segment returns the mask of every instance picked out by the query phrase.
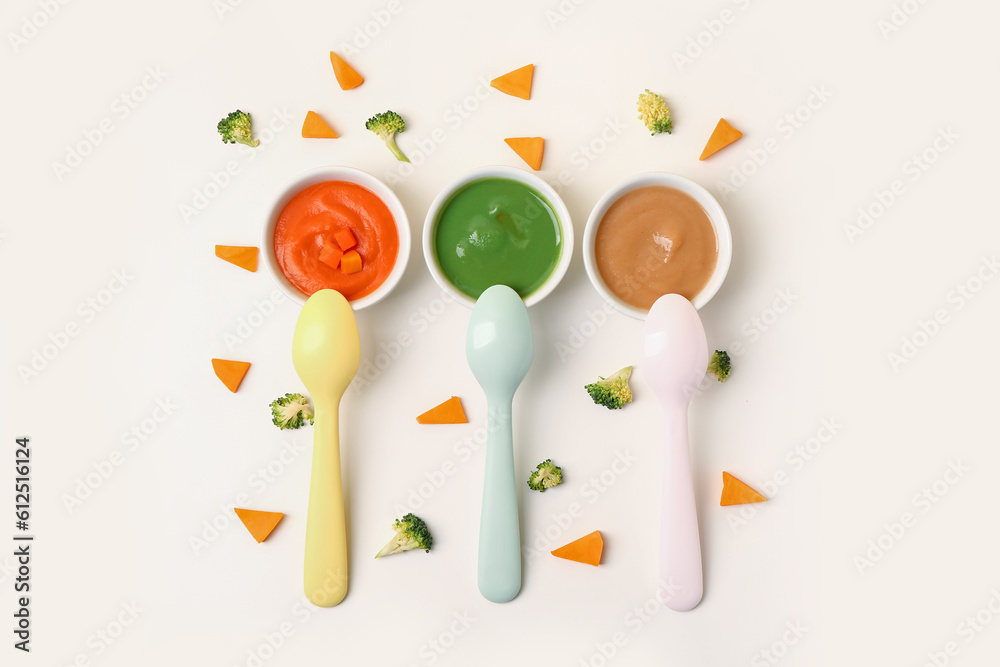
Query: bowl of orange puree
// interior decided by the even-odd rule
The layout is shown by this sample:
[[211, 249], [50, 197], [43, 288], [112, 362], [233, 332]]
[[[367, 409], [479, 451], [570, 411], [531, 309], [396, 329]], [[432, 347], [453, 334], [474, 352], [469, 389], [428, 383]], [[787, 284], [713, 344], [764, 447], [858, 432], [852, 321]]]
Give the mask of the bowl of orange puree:
[[689, 299], [697, 309], [702, 307], [717, 293], [728, 271], [732, 252], [732, 238], [727, 218], [721, 206], [709, 192], [689, 179], [667, 172], [650, 172], [632, 176], [609, 190], [597, 203], [589, 216], [583, 235], [583, 255], [586, 272], [598, 293], [621, 313], [644, 320], [651, 305], [663, 294], [676, 293]]
[[377, 178], [357, 169], [339, 166], [330, 166], [310, 170], [295, 177], [281, 188], [269, 213], [264, 227], [261, 248], [265, 265], [276, 284], [294, 301], [303, 304], [310, 295], [321, 289], [333, 289], [344, 295], [355, 310], [369, 306], [386, 297], [402, 277], [410, 251], [410, 228], [404, 208], [392, 190]]

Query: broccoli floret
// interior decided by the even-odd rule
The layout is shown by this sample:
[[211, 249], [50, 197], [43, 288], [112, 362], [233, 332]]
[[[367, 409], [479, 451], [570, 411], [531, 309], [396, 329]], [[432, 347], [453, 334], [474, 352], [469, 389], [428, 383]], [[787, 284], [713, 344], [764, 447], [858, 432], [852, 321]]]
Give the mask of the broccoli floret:
[[299, 393], [287, 393], [270, 404], [273, 423], [281, 429], [297, 429], [305, 425], [307, 420], [310, 425], [314, 423], [314, 414], [307, 398]]
[[628, 384], [633, 366], [629, 366], [606, 378], [602, 378], [597, 382], [584, 386], [595, 403], [611, 409], [620, 409], [626, 404], [632, 402], [632, 392]]
[[404, 131], [405, 125], [403, 118], [393, 111], [388, 111], [375, 115], [366, 122], [366, 128], [380, 137], [399, 161], [409, 162], [408, 158], [400, 151], [395, 142], [395, 135]]
[[639, 113], [638, 117], [651, 132], [653, 136], [663, 132], [672, 133], [672, 121], [669, 110], [663, 97], [646, 89], [638, 98], [637, 106]]
[[424, 521], [410, 512], [393, 523], [393, 528], [397, 534], [377, 553], [376, 558], [415, 549], [423, 549], [426, 553], [431, 550], [433, 539]]
[[552, 463], [549, 458], [538, 465], [535, 471], [532, 472], [527, 482], [530, 489], [543, 492], [547, 489], [561, 484], [563, 480], [561, 468]]
[[711, 357], [707, 370], [708, 373], [712, 373], [719, 382], [724, 382], [728, 377], [731, 371], [731, 361], [730, 357], [726, 351], [716, 350]]
[[217, 128], [221, 136], [224, 143], [240, 143], [251, 147], [255, 147], [259, 145], [259, 141], [252, 138], [251, 123], [251, 118], [249, 113], [236, 110], [223, 119], [219, 121]]

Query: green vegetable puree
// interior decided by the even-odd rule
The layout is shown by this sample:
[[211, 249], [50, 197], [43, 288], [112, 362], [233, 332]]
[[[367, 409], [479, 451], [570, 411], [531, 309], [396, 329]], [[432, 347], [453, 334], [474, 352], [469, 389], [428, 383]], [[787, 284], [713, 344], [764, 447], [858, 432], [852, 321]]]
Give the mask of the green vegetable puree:
[[523, 298], [529, 296], [545, 282], [559, 262], [562, 250], [561, 227], [549, 202], [534, 188], [515, 180], [495, 177], [476, 180], [462, 186], [445, 202], [436, 219], [434, 246], [438, 264], [448, 280], [462, 292], [476, 299], [486, 288], [502, 283], [512, 288]]

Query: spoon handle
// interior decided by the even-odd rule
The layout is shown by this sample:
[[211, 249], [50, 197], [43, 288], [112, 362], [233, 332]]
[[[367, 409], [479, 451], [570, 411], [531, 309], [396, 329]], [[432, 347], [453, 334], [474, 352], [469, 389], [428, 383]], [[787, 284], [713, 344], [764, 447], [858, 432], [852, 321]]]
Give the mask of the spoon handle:
[[677, 611], [686, 611], [692, 609], [700, 602], [703, 592], [703, 578], [699, 531], [691, 471], [688, 439], [687, 404], [683, 406], [665, 407], [666, 437], [663, 459], [662, 514], [660, 561], [661, 586], [665, 588], [665, 606]]
[[497, 400], [490, 398], [489, 403], [484, 487], [480, 528], [478, 563], [478, 586], [483, 596], [490, 601], [500, 603], [513, 599], [519, 591], [521, 583], [521, 561], [519, 523], [514, 468], [511, 403], [513, 399]]
[[340, 603], [348, 592], [348, 559], [346, 521], [343, 499], [339, 439], [339, 406], [316, 406], [315, 414], [313, 457], [306, 531], [304, 578], [304, 591], [310, 602], [321, 607], [331, 607]]

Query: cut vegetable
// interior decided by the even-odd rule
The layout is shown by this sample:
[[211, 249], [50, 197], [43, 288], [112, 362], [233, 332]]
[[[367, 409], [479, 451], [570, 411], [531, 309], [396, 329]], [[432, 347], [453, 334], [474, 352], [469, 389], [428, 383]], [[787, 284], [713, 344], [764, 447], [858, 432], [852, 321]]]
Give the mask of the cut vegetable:
[[723, 472], [723, 483], [724, 485], [721, 497], [720, 506], [725, 506], [750, 503], [763, 502], [768, 499], [737, 478], [727, 472]]
[[526, 100], [530, 99], [531, 90], [533, 75], [533, 64], [530, 64], [496, 78], [491, 81], [490, 85], [501, 92]]
[[258, 543], [263, 542], [270, 534], [283, 517], [283, 513], [277, 512], [269, 512], [237, 508], [233, 508], [235, 512], [250, 533]]
[[699, 159], [703, 160], [734, 142], [743, 136], [742, 132], [736, 129], [724, 119], [720, 119], [705, 147]]
[[358, 252], [354, 250], [350, 250], [344, 254], [341, 260], [341, 270], [344, 274], [349, 275], [356, 273], [362, 270], [363, 267], [361, 258]]
[[504, 140], [511, 149], [534, 170], [540, 170], [544, 151], [544, 139], [539, 137], [519, 137], [517, 138], [508, 138]]
[[551, 552], [555, 556], [566, 559], [595, 566], [600, 564], [603, 548], [603, 540], [599, 530], [594, 532]]
[[301, 134], [302, 138], [339, 138], [336, 133], [315, 111], [308, 111], [302, 127]]
[[332, 268], [336, 268], [339, 266], [344, 253], [336, 245], [330, 244], [326, 244], [321, 247], [319, 254], [319, 260]]
[[364, 78], [345, 61], [334, 52], [330, 52], [330, 58], [333, 69], [339, 85], [344, 90], [349, 90], [358, 87], [364, 82]]
[[419, 424], [460, 424], [469, 423], [460, 400], [458, 397], [454, 396], [433, 408], [418, 416], [416, 419]]
[[669, 109], [663, 96], [647, 89], [638, 96], [637, 105], [638, 117], [650, 132], [654, 136], [664, 132], [668, 134], [672, 133], [672, 120]]
[[356, 240], [350, 229], [344, 228], [335, 232], [334, 237], [341, 250], [346, 252], [356, 245]]
[[216, 375], [231, 392], [235, 393], [238, 389], [251, 364], [247, 362], [212, 358], [212, 364]]
[[258, 247], [215, 245], [215, 253], [217, 257], [251, 272], [255, 272], [257, 267], [258, 259]]

